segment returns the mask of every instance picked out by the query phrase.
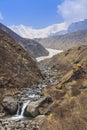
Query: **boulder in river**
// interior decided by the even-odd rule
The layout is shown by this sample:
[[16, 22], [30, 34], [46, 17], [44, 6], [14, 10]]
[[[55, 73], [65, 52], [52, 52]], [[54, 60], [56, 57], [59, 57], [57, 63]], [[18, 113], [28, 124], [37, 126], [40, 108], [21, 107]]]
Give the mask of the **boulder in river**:
[[4, 98], [2, 102], [2, 105], [5, 110], [6, 111], [10, 114], [14, 115], [15, 114], [16, 114], [18, 107], [17, 101], [11, 96], [8, 96], [4, 97]]
[[34, 101], [30, 103], [29, 103], [25, 110], [24, 115], [28, 117], [28, 116], [31, 117], [35, 117], [40, 114], [44, 114], [44, 109], [43, 112], [40, 112], [40, 108], [44, 105], [48, 104], [48, 105], [53, 102], [52, 101], [51, 97], [44, 97], [40, 98], [38, 101]]

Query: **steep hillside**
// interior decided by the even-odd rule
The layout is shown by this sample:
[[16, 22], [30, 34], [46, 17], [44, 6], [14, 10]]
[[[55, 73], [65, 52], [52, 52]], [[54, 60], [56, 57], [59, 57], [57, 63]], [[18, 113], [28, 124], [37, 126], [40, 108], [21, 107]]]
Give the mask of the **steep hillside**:
[[41, 130], [46, 130], [44, 129], [51, 130], [49, 129], [62, 130], [82, 130], [82, 129], [86, 130], [87, 128], [87, 46], [79, 46], [72, 48], [62, 53], [55, 56], [51, 59], [49, 61], [45, 61], [45, 65], [49, 67], [50, 67], [51, 74], [56, 71], [57, 73], [57, 80], [60, 81], [56, 84], [46, 88], [43, 90], [43, 94], [47, 96], [48, 94], [51, 98], [52, 96], [53, 103], [48, 109], [49, 111], [48, 118], [46, 119], [41, 127]]
[[36, 40], [43, 45], [43, 46], [47, 48], [60, 49], [65, 50], [71, 47], [78, 45], [87, 45], [87, 30], [83, 30], [85, 31], [79, 31], [68, 34], [63, 35], [59, 36], [54, 36], [47, 38], [41, 39]]
[[26, 48], [27, 51], [29, 51], [31, 56], [35, 58], [40, 56], [44, 56], [48, 55], [48, 51], [42, 46], [37, 42], [33, 40], [29, 39], [26, 39], [21, 37], [11, 30], [2, 24], [0, 22], [0, 29], [1, 29], [7, 33], [13, 38], [15, 38], [13, 39], [17, 41], [15, 42], [17, 42], [23, 46], [25, 48]]
[[25, 51], [19, 44], [15, 42], [15, 40], [11, 38], [8, 34], [1, 30], [0, 31], [0, 89], [4, 87], [9, 88], [9, 87], [11, 88], [15, 87], [14, 88], [18, 87], [16, 88], [25, 87], [32, 87], [37, 84], [42, 80], [42, 77], [40, 71], [37, 66], [35, 62], [33, 61], [28, 52]]
[[84, 61], [86, 61], [87, 57], [87, 45], [83, 45], [79, 46], [73, 47], [59, 54], [58, 54], [51, 58], [43, 61], [39, 64], [42, 64], [53, 67], [54, 68], [56, 68], [62, 71], [66, 71], [67, 73], [67, 68], [69, 70], [74, 65], [72, 64], [78, 63], [82, 61], [82, 62], [84, 63], [81, 63], [86, 65], [86, 62], [83, 62]]

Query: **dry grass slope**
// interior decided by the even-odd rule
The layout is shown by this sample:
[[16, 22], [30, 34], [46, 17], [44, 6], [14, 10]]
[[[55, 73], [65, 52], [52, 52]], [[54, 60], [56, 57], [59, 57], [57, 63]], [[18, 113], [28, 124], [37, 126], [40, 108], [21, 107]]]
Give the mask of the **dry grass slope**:
[[56, 68], [58, 72], [58, 74], [60, 73], [58, 80], [59, 80], [59, 83], [50, 87], [44, 89], [43, 91], [44, 95], [48, 95], [52, 97], [53, 101], [53, 105], [51, 105], [50, 112], [50, 114], [41, 127], [41, 130], [48, 130], [52, 129], [57, 130], [87, 130], [87, 46], [79, 46], [72, 48], [60, 54], [55, 56], [51, 59], [47, 61], [43, 61], [45, 62], [45, 65], [50, 66], [51, 64], [51, 69], [54, 71]]
[[23, 48], [11, 38], [8, 34], [1, 30], [0, 31], [0, 100], [2, 96], [7, 93], [8, 94], [13, 94], [19, 89], [22, 87], [26, 88], [27, 87], [32, 87], [30, 88], [37, 86], [42, 80], [42, 76], [40, 70], [39, 70], [35, 61], [33, 61], [28, 52], [26, 52], [24, 48]]

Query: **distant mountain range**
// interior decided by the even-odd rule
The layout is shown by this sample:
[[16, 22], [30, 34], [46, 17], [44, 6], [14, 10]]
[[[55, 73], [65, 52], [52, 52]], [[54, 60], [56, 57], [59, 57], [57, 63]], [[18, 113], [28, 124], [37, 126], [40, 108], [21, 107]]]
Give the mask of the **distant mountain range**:
[[59, 31], [50, 35], [50, 36], [54, 36], [63, 35], [65, 34], [74, 32], [83, 30], [87, 30], [87, 19], [85, 19], [85, 20], [77, 22], [70, 24], [67, 30], [65, 30]]
[[[64, 30], [65, 27], [66, 29], [66, 24], [64, 23], [60, 24], [56, 24], [43, 29], [40, 29], [36, 30], [29, 27], [23, 25], [17, 26], [12, 26], [10, 27], [12, 30], [9, 29], [1, 24], [0, 23], [0, 28], [7, 32], [8, 33], [18, 42], [22, 45], [30, 52], [31, 56], [34, 56], [35, 58], [40, 56], [44, 56], [48, 54], [48, 53], [42, 46], [46, 47], [44, 48], [60, 49], [64, 50], [69, 48], [73, 46], [80, 45], [87, 45], [87, 19], [85, 19], [85, 20], [74, 23], [73, 23], [69, 26], [67, 30]], [[22, 38], [21, 36], [25, 37], [35, 38], [34, 39], [34, 40], [29, 39], [25, 38]], [[20, 34], [18, 35], [16, 33]], [[39, 44], [40, 42], [41, 44], [41, 45]], [[16, 32], [13, 32], [14, 31]], [[43, 38], [44, 37], [46, 38]]]
[[37, 41], [46, 48], [59, 49], [65, 50], [71, 47], [79, 45], [87, 45], [87, 18], [86, 20], [74, 23], [73, 23], [69, 26], [67, 31], [63, 30], [63, 31], [52, 34], [52, 36], [45, 38], [34, 39]]
[[54, 33], [58, 32], [62, 30], [66, 30], [67, 28], [67, 27], [66, 23], [62, 23], [60, 24], [56, 24], [40, 29], [34, 29], [31, 27], [23, 25], [15, 26], [16, 25], [10, 26], [8, 27], [19, 35], [25, 38], [33, 38], [31, 39], [37, 38], [41, 38], [48, 37], [52, 34], [56, 34]]
[[83, 20], [85, 21], [81, 21], [74, 23], [73, 23], [68, 27], [68, 31], [67, 32], [69, 33], [74, 32], [80, 30], [87, 30], [87, 19]]
[[79, 45], [87, 45], [87, 30], [82, 30], [84, 31], [79, 31], [67, 34], [59, 36], [54, 36], [46, 38], [40, 39], [36, 39], [40, 44], [41, 42], [41, 46], [42, 45], [46, 48], [58, 49], [62, 50], [60, 49], [65, 50], [71, 47]]
[[68, 25], [66, 23], [56, 24], [50, 26], [40, 29], [34, 29], [31, 27], [23, 25], [15, 26], [16, 25], [10, 26], [8, 27], [19, 35], [25, 38], [32, 38], [30, 39], [39, 38], [44, 38], [52, 36], [63, 35], [67, 33], [76, 32], [74, 31], [82, 30], [86, 30], [87, 28], [87, 19], [85, 19], [85, 20], [73, 23], [71, 25], [70, 24], [68, 28]]
[[42, 45], [35, 41], [34, 40], [22, 38], [22, 37], [18, 35], [10, 29], [4, 25], [0, 23], [0, 29], [4, 31], [10, 35], [11, 37], [15, 39], [15, 41], [22, 45], [28, 52], [29, 50], [30, 55], [35, 58], [40, 56], [44, 56], [48, 55], [48, 52]]

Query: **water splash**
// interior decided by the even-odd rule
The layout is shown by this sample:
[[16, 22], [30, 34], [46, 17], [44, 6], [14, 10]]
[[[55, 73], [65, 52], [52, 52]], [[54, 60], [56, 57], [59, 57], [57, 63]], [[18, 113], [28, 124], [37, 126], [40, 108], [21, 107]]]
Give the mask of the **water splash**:
[[[9, 120], [19, 120], [24, 118], [24, 112], [27, 106], [30, 102], [30, 100], [26, 101], [23, 103], [23, 105], [21, 110], [21, 114], [20, 111], [20, 105], [18, 108], [16, 115], [8, 119]], [[20, 113], [20, 114], [19, 115], [19, 113]]]
[[24, 101], [23, 106], [21, 112], [21, 114], [19, 115], [23, 116], [25, 109], [30, 102], [30, 100], [29, 100], [25, 102]]

